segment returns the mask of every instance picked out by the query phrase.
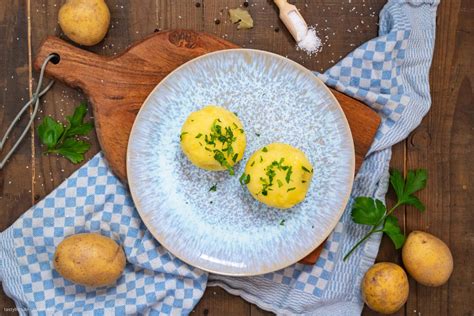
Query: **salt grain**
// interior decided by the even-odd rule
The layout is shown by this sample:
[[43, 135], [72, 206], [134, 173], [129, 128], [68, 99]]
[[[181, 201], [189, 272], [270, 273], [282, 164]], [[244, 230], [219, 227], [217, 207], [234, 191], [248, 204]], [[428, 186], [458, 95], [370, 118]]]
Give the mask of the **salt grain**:
[[310, 56], [317, 53], [321, 50], [321, 40], [317, 35], [314, 26], [308, 27], [306, 23], [296, 11], [292, 11], [287, 15], [297, 33], [296, 36], [298, 41], [297, 44], [298, 49], [302, 50]]
[[321, 41], [319, 37], [317, 36], [316, 31], [314, 27], [309, 27], [306, 34], [303, 39], [299, 42], [298, 43], [298, 48], [304, 51], [311, 57], [314, 53], [315, 54], [321, 50]]

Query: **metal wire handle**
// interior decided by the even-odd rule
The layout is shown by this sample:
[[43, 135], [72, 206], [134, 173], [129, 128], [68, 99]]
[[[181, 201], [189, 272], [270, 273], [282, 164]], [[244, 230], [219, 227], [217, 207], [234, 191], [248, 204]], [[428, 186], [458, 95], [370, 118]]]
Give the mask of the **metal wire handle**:
[[34, 103], [33, 111], [31, 115], [28, 123], [19, 138], [10, 150], [0, 162], [0, 171], [5, 166], [8, 160], [17, 148], [26, 135], [34, 120], [36, 116], [39, 106], [40, 102], [40, 98], [53, 86], [54, 82], [52, 79], [45, 88], [41, 90], [45, 70], [48, 62], [59, 57], [55, 54], [49, 54], [44, 61], [41, 67], [40, 74], [37, 87], [35, 92], [32, 97], [22, 108], [9, 126], [5, 134], [2, 138], [0, 142], [0, 154], [6, 141], [9, 135], [24, 113], [30, 106], [30, 105]]

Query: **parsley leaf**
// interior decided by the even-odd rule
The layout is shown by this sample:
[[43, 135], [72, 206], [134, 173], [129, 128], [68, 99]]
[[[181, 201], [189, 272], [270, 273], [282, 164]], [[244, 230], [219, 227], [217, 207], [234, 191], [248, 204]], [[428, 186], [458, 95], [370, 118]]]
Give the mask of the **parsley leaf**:
[[373, 234], [378, 232], [382, 232], [387, 234], [394, 244], [396, 249], [401, 248], [405, 241], [405, 237], [401, 230], [396, 217], [391, 215], [399, 206], [406, 205], [411, 205], [424, 212], [425, 207], [421, 201], [413, 194], [421, 189], [425, 188], [427, 180], [427, 172], [425, 169], [409, 170], [405, 180], [399, 170], [392, 170], [390, 176], [390, 183], [397, 197], [397, 203], [388, 211], [382, 201], [368, 197], [356, 197], [351, 214], [353, 221], [358, 224], [371, 225], [371, 230], [359, 241], [351, 249], [345, 256], [343, 260], [346, 260], [352, 253], [360, 245]]
[[93, 128], [93, 123], [84, 123], [83, 121], [85, 116], [87, 112], [87, 107], [85, 103], [81, 103], [75, 110], [73, 116], [66, 116], [67, 121], [68, 119], [69, 124], [66, 129], [65, 137], [84, 136], [88, 134]]
[[48, 151], [52, 153], [57, 153], [63, 156], [71, 161], [71, 162], [76, 164], [84, 160], [84, 153], [88, 151], [90, 147], [89, 143], [83, 141], [79, 141], [72, 138], [66, 138], [59, 148]]
[[42, 143], [48, 147], [48, 149], [53, 148], [58, 142], [60, 138], [64, 131], [64, 128], [62, 124], [53, 120], [53, 119], [49, 117], [45, 117], [42, 122], [38, 127], [38, 134], [40, 139]]
[[217, 189], [217, 184], [215, 184], [208, 190], [211, 192], [215, 192]]
[[398, 200], [398, 204], [407, 204], [412, 205], [421, 211], [425, 210], [424, 206], [417, 197], [412, 195], [414, 193], [422, 189], [426, 186], [427, 176], [427, 171], [423, 169], [417, 169], [408, 171], [406, 181], [404, 181], [400, 171], [396, 170], [392, 170], [390, 178], [390, 182], [397, 196]]
[[385, 214], [386, 209], [383, 203], [379, 200], [375, 200], [371, 198], [367, 197], [356, 197], [351, 214], [352, 219], [355, 223], [369, 225], [377, 225], [381, 220]]
[[89, 122], [84, 124], [84, 118], [87, 112], [87, 107], [85, 103], [81, 103], [75, 110], [72, 116], [67, 116], [68, 125], [65, 126], [49, 117], [45, 117], [42, 122], [38, 127], [38, 135], [41, 142], [48, 147], [45, 153], [56, 153], [62, 155], [73, 163], [78, 163], [84, 160], [84, 153], [88, 151], [91, 145], [87, 142], [75, 139], [78, 136], [86, 136], [93, 128], [93, 124]]
[[405, 241], [405, 237], [403, 233], [402, 233], [396, 217], [392, 215], [388, 215], [386, 218], [384, 225], [383, 230], [390, 238], [394, 244], [396, 249], [400, 249], [403, 245]]

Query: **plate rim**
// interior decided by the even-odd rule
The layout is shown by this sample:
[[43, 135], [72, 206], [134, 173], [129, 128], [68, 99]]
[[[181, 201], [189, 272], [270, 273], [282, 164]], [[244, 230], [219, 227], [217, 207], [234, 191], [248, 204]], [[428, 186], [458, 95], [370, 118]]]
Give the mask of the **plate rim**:
[[[211, 273], [226, 276], [254, 276], [274, 272], [280, 270], [297, 263], [310, 254], [326, 241], [328, 237], [333, 231], [340, 220], [347, 205], [352, 191], [355, 175], [355, 148], [352, 133], [346, 116], [339, 102], [327, 85], [311, 71], [302, 65], [288, 58], [278, 54], [264, 50], [244, 48], [233, 48], [231, 49], [225, 49], [207, 53], [192, 59], [184, 63], [169, 73], [156, 85], [143, 102], [134, 120], [127, 144], [126, 165], [126, 173], [129, 190], [136, 209], [141, 219], [148, 230], [156, 241], [174, 256], [183, 262], [192, 267]], [[161, 86], [164, 82], [176, 72], [201, 59], [207, 58], [211, 55], [223, 54], [230, 52], [249, 52], [259, 54], [267, 54], [290, 63], [301, 71], [310, 75], [309, 77], [323, 86], [329, 94], [337, 106], [342, 115], [345, 129], [348, 133], [351, 154], [350, 165], [351, 174], [349, 188], [343, 199], [343, 204], [337, 212], [334, 222], [330, 224], [323, 240], [319, 244], [316, 242], [309, 252], [298, 258], [294, 262], [274, 265], [270, 268], [262, 269], [258, 272], [244, 272], [240, 273], [219, 271], [189, 262], [185, 259], [171, 251], [169, 247], [163, 242], [163, 238], [158, 238], [162, 235], [156, 229], [152, 229], [152, 227], [140, 209], [140, 204], [133, 189], [133, 182], [130, 176], [130, 143], [137, 128], [137, 121], [146, 103], [148, 103], [152, 96]]]

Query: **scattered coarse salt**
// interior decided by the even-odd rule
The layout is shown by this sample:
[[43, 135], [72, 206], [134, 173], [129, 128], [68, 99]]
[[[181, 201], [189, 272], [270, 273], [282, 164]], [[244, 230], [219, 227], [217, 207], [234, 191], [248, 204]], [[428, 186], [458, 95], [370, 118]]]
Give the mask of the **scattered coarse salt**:
[[306, 23], [300, 15], [296, 11], [292, 11], [288, 13], [288, 17], [294, 28], [296, 32], [297, 48], [304, 51], [310, 56], [314, 55], [321, 50], [321, 46], [322, 44], [320, 38], [317, 36], [316, 31], [314, 26], [308, 27]]
[[309, 27], [306, 34], [300, 42], [298, 42], [298, 48], [304, 51], [310, 56], [311, 56], [317, 53], [321, 50], [321, 41], [319, 37], [317, 36], [316, 31], [314, 27]]

